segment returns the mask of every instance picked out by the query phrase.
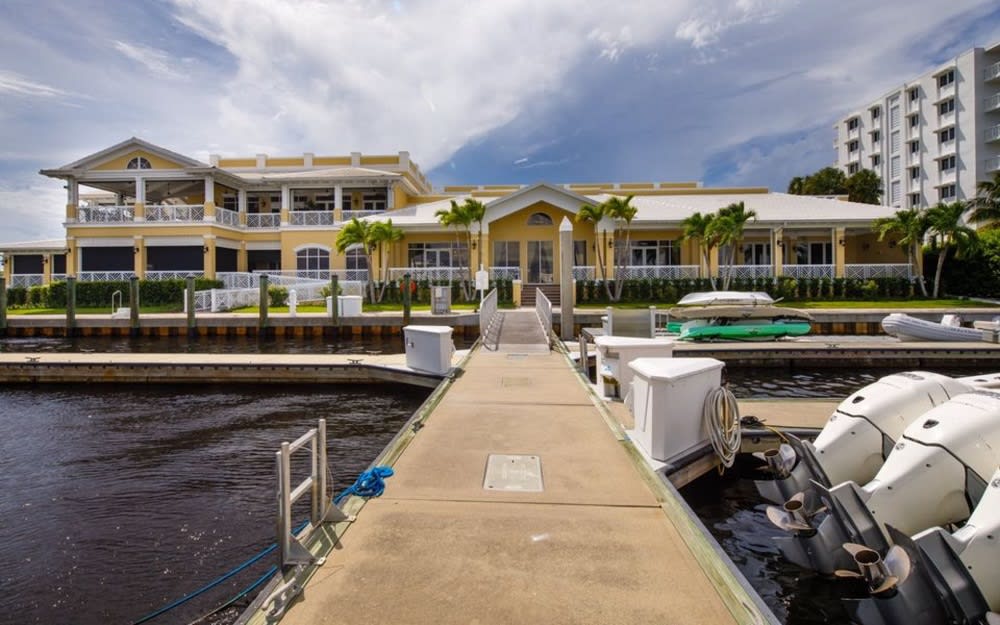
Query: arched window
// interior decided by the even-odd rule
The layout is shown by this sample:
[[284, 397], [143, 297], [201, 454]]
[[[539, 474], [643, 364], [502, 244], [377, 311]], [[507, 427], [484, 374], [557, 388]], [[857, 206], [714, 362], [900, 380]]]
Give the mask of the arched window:
[[142, 157], [136, 157], [127, 162], [127, 169], [151, 169], [151, 164], [146, 158]]
[[329, 276], [319, 275], [319, 272], [328, 272], [330, 265], [330, 252], [324, 248], [316, 247], [307, 247], [301, 249], [296, 252], [297, 269], [301, 277], [312, 277], [323, 278]]
[[346, 269], [351, 270], [368, 270], [367, 259], [361, 246], [347, 250], [345, 254], [346, 260]]
[[545, 225], [549, 226], [553, 225], [553, 221], [551, 217], [544, 213], [538, 212], [533, 214], [529, 217], [527, 221], [527, 225]]

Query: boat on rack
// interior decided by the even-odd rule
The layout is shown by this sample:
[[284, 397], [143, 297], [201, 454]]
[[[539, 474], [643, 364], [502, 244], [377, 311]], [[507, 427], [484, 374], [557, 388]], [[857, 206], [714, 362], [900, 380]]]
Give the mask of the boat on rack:
[[689, 294], [680, 300], [677, 305], [668, 312], [667, 331], [684, 340], [773, 340], [784, 337], [805, 335], [810, 331], [812, 318], [808, 313], [796, 309], [775, 306], [776, 301], [764, 292], [713, 291]]
[[944, 315], [939, 323], [916, 318], [903, 313], [892, 313], [885, 317], [881, 323], [883, 330], [888, 334], [896, 337], [901, 341], [957, 341], [962, 342], [982, 340], [982, 330], [974, 328], [961, 327], [961, 319], [958, 315], [950, 314]]

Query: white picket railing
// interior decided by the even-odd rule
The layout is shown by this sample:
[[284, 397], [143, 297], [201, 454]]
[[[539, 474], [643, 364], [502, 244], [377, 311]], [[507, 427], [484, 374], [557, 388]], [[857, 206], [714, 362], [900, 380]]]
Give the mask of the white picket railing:
[[583, 281], [588, 280], [592, 281], [596, 279], [596, 268], [593, 266], [573, 266], [572, 271], [572, 278], [575, 280], [579, 280]]
[[204, 272], [201, 270], [193, 270], [161, 271], [149, 271], [145, 272], [145, 279], [150, 280], [157, 280], [186, 279], [189, 275], [198, 278], [204, 277]]
[[145, 210], [145, 218], [147, 222], [199, 222], [204, 220], [205, 214], [204, 205], [148, 205]]
[[43, 274], [13, 274], [8, 287], [11, 288], [39, 286], [43, 284]]
[[520, 267], [504, 267], [492, 266], [490, 269], [490, 277], [494, 280], [520, 280]]
[[412, 280], [460, 280], [469, 278], [468, 269], [461, 267], [413, 267], [409, 268], [389, 268], [389, 280], [401, 280], [405, 274], [409, 273]]
[[346, 210], [342, 212], [342, 221], [347, 222], [355, 218], [361, 219], [362, 218], [379, 214], [386, 211], [374, 210]]
[[101, 206], [79, 207], [77, 211], [77, 219], [79, 223], [117, 223], [132, 222], [134, 219], [134, 207], [130, 205], [120, 205], [118, 206]]
[[834, 278], [834, 265], [820, 264], [798, 264], [796, 265], [784, 265], [782, 271], [784, 276], [792, 278], [801, 279]]
[[535, 306], [537, 315], [550, 346], [553, 334], [552, 323], [552, 306], [551, 302], [544, 293], [540, 289], [536, 288], [536, 301]]
[[697, 265], [634, 265], [621, 268], [620, 279], [690, 279], [697, 278], [699, 269]]
[[909, 264], [847, 264], [845, 267], [845, 277], [853, 279], [896, 278], [912, 278], [912, 272]]
[[291, 211], [289, 214], [290, 225], [297, 226], [332, 226], [334, 223], [334, 211]]
[[[195, 311], [205, 311], [211, 309], [212, 300], [210, 291], [195, 291]], [[186, 304], [187, 300], [185, 297], [185, 313], [186, 311]]]
[[78, 273], [78, 280], [81, 282], [110, 282], [129, 281], [135, 275], [133, 271], [83, 271]]
[[216, 220], [218, 224], [234, 227], [240, 227], [240, 220], [238, 212], [222, 208], [216, 208]]
[[280, 226], [280, 213], [247, 213], [247, 228], [252, 229], [277, 228]]
[[[728, 276], [737, 279], [753, 279], [773, 277], [773, 265], [719, 265], [719, 277], [724, 277]], [[692, 277], [697, 277], [697, 273]]]
[[50, 277], [50, 282], [54, 282], [65, 281], [68, 275], [64, 273], [52, 273]]

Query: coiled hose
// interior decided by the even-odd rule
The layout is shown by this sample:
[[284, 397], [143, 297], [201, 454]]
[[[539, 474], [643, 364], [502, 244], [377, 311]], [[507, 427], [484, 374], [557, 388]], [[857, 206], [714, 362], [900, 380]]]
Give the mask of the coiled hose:
[[724, 387], [719, 387], [709, 392], [706, 398], [703, 409], [703, 421], [713, 448], [722, 463], [721, 470], [732, 467], [741, 445], [741, 427], [738, 403], [733, 393]]

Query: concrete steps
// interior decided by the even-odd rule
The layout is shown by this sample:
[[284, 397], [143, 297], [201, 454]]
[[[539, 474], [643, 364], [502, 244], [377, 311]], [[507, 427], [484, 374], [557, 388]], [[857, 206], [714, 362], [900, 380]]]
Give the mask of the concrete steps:
[[536, 302], [536, 289], [541, 290], [550, 301], [554, 307], [560, 306], [560, 298], [559, 285], [555, 283], [527, 283], [523, 285], [521, 300], [521, 305], [527, 307], [534, 307]]

